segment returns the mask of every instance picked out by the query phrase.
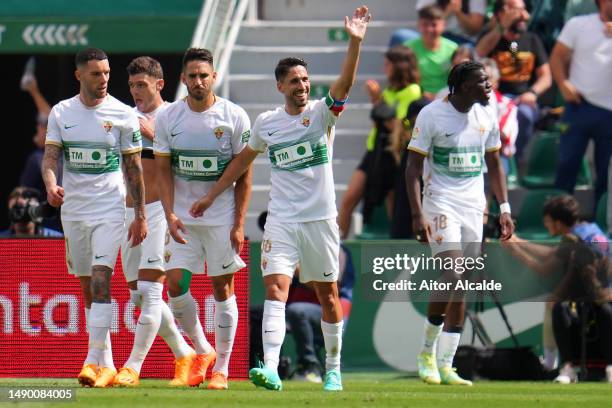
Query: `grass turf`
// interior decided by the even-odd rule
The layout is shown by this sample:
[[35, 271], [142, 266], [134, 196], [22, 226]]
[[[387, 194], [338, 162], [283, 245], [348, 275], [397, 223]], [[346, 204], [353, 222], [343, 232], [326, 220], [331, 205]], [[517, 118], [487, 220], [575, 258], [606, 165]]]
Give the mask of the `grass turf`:
[[[429, 386], [415, 379], [401, 376], [396, 373], [348, 373], [343, 376], [344, 391], [336, 393], [323, 392], [320, 384], [285, 381], [282, 393], [257, 389], [247, 381], [230, 382], [230, 391], [210, 391], [203, 388], [170, 388], [163, 380], [143, 380], [138, 388], [83, 389], [77, 386], [75, 379], [16, 379], [0, 378], [0, 387], [70, 387], [76, 389], [77, 401], [67, 403], [19, 403], [19, 407], [31, 406], [36, 407], [128, 407], [167, 408], [178, 406], [182, 408], [195, 407], [248, 407], [295, 406], [320, 408], [341, 407], [442, 407], [459, 408], [463, 407], [512, 408], [531, 406], [544, 407], [612, 407], [612, 384], [603, 383], [581, 383], [567, 386], [543, 382], [536, 383], [479, 381], [472, 387], [442, 386]], [[6, 407], [10, 404], [0, 403]]]

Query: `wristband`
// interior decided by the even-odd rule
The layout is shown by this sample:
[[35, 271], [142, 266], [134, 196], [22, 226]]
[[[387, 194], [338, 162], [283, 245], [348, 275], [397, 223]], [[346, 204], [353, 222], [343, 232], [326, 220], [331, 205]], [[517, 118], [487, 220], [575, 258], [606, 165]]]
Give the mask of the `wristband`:
[[530, 88], [526, 91], [530, 93], [532, 93], [537, 99], [538, 95], [537, 92], [532, 88]]
[[500, 209], [500, 213], [502, 214], [506, 213], [511, 214], [511, 210], [510, 205], [508, 202], [503, 202], [505, 203], [501, 203], [499, 207]]

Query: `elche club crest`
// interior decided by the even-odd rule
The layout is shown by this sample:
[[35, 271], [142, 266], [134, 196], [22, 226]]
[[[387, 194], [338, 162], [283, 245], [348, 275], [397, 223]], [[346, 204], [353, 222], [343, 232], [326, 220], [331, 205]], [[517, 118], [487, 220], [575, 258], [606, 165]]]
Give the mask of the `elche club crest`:
[[104, 121], [103, 126], [106, 132], [108, 133], [112, 130], [113, 126], [113, 123], [110, 121]]
[[309, 117], [306, 116], [302, 118], [302, 122], [301, 123], [304, 127], [308, 127], [310, 125], [310, 121]]
[[219, 139], [223, 136], [224, 132], [223, 128], [219, 127], [218, 127], [214, 129], [214, 133], [216, 138]]

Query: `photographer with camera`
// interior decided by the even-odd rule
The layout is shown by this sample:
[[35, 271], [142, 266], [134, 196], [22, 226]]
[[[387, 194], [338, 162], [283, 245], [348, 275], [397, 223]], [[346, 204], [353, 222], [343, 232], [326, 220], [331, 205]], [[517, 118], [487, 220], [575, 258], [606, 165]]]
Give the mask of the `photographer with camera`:
[[606, 236], [596, 224], [578, 221], [579, 205], [575, 198], [569, 195], [561, 195], [549, 199], [543, 206], [543, 222], [550, 235], [561, 237], [559, 246], [549, 246], [532, 243], [514, 236], [505, 241], [501, 241], [501, 245], [520, 261], [535, 272], [543, 276], [549, 276], [562, 271], [559, 282], [550, 297], [546, 313], [552, 313], [552, 328], [559, 352], [560, 362], [560, 370], [555, 382], [566, 384], [577, 382], [577, 377], [574, 362], [581, 360], [584, 364], [587, 338], [591, 338], [594, 331], [599, 337], [593, 345], [599, 350], [588, 350], [589, 355], [601, 355], [605, 361], [607, 381], [612, 383], [612, 307], [609, 280], [612, 268], [608, 253], [608, 242]]
[[38, 190], [31, 188], [20, 186], [12, 190], [8, 198], [8, 216], [11, 223], [10, 228], [4, 231], [0, 232], [0, 237], [26, 237], [30, 236], [47, 237], [63, 237], [62, 233], [52, 229], [44, 227], [41, 224], [44, 219], [53, 215], [56, 211], [46, 202], [40, 202], [40, 194]]

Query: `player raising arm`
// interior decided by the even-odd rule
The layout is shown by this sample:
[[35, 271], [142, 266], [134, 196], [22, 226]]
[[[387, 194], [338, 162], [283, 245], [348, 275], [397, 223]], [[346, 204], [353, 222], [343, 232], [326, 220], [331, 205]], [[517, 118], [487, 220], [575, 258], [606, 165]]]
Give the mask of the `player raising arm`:
[[273, 390], [282, 390], [282, 384], [277, 372], [280, 350], [285, 334], [285, 306], [292, 277], [298, 263], [301, 267], [300, 281], [312, 283], [322, 307], [322, 329], [326, 351], [326, 370], [324, 390], [341, 391], [340, 358], [343, 317], [337, 288], [339, 245], [339, 233], [336, 221], [335, 193], [332, 166], [334, 127], [356, 77], [361, 44], [371, 17], [366, 6], [356, 8], [352, 18], [345, 17], [345, 29], [349, 36], [349, 45], [340, 76], [332, 85], [328, 95], [321, 100], [309, 101], [310, 84], [306, 61], [293, 57], [281, 59], [275, 70], [278, 91], [284, 95], [285, 105], [276, 109], [263, 113], [256, 119], [248, 145], [230, 164], [221, 177], [205, 196], [193, 203], [190, 213], [193, 217], [202, 217], [220, 195], [237, 180], [259, 154], [268, 149], [272, 167], [270, 200], [262, 245], [262, 258], [261, 265], [266, 293], [262, 326], [262, 336], [264, 351], [264, 366], [252, 369], [249, 374], [253, 384]]

